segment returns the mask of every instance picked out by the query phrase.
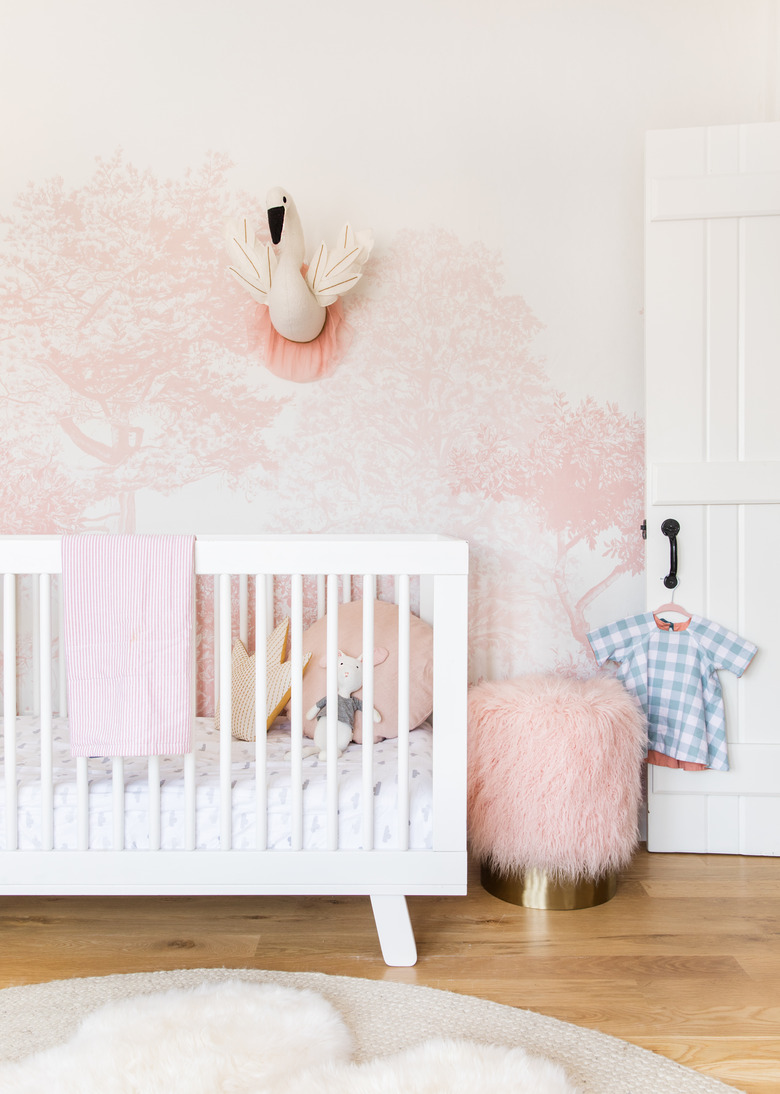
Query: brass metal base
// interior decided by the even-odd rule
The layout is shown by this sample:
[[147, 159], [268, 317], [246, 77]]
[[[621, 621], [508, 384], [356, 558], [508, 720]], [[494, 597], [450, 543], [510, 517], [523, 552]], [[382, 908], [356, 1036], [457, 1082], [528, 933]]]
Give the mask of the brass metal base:
[[526, 871], [519, 871], [508, 874], [498, 873], [483, 863], [481, 867], [481, 883], [488, 892], [505, 901], [528, 908], [555, 910], [572, 910], [593, 907], [607, 902], [615, 895], [617, 888], [617, 874], [609, 873], [596, 880], [584, 880], [576, 882], [554, 881], [545, 871], [534, 868]]

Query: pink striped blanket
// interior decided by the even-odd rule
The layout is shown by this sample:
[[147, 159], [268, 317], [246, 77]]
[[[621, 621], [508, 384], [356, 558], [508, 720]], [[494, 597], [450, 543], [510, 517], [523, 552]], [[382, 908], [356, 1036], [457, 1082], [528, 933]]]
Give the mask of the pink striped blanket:
[[179, 755], [191, 751], [192, 604], [194, 565], [194, 536], [89, 534], [62, 537], [65, 642], [71, 747], [74, 756], [116, 756]]

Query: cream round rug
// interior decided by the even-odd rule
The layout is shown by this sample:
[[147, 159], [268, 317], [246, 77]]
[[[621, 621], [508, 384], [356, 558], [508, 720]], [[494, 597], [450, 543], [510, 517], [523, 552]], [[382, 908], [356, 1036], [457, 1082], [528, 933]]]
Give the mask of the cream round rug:
[[[475, 1075], [463, 1089], [502, 1089], [501, 1068], [510, 1068], [514, 1080], [522, 1068], [526, 1083], [511, 1088], [538, 1094], [579, 1091], [583, 1094], [733, 1094], [735, 1089], [618, 1039], [531, 1012], [436, 989], [314, 973], [291, 973], [251, 970], [207, 969], [72, 979], [0, 990], [0, 1087], [4, 1091], [71, 1090], [66, 1078], [86, 1033], [93, 1038], [86, 1055], [104, 1051], [113, 1034], [99, 1023], [106, 1017], [127, 1031], [127, 1040], [139, 1044], [130, 1022], [148, 1022], [163, 1042], [162, 1015], [169, 1019], [176, 1009], [166, 1001], [145, 1000], [103, 1012], [100, 1008], [135, 997], [187, 992], [186, 1004], [222, 1003], [234, 991], [237, 1005], [248, 1012], [241, 984], [276, 985], [287, 993], [244, 993], [268, 1009], [269, 1022], [255, 1019], [248, 1028], [261, 1031], [278, 1055], [280, 1074], [263, 1073], [263, 1085], [246, 1086], [254, 1090], [298, 1090], [289, 1060], [304, 1080], [301, 1090], [347, 1094], [405, 1090], [445, 1092], [456, 1085], [445, 1073], [448, 1066], [461, 1082], [470, 1068]], [[160, 1086], [150, 1071], [135, 1089], [151, 1094], [172, 1089], [166, 1079]], [[270, 1047], [256, 1034], [256, 1054], [270, 1068]], [[252, 1037], [237, 1022], [229, 1032], [243, 1047]], [[107, 1072], [95, 1066], [96, 1081], [105, 1090], [126, 1089], [106, 1082]], [[294, 1016], [291, 1028], [277, 1024], [283, 1003]], [[81, 1034], [74, 1036], [85, 1018], [99, 1010]], [[150, 1060], [134, 1061], [128, 1067], [151, 1067]], [[441, 1037], [468, 1045], [435, 1044]], [[57, 1081], [39, 1084], [52, 1073]], [[189, 1063], [196, 1056], [183, 1049]], [[198, 1077], [207, 1081], [201, 1064]], [[559, 1066], [546, 1069], [545, 1060]]]

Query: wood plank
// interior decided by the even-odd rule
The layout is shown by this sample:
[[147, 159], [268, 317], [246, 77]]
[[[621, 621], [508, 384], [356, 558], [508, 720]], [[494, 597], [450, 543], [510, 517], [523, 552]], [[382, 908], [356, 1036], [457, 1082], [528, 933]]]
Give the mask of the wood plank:
[[701, 175], [696, 177], [656, 178], [651, 181], [651, 204], [650, 217], [651, 221], [780, 215], [780, 172], [767, 172], [752, 175], [736, 174]]
[[756, 504], [776, 504], [780, 498], [780, 460], [763, 461], [657, 462], [651, 465], [651, 503], [658, 506]]
[[[777, 879], [765, 878], [756, 878], [743, 890], [732, 892], [725, 891], [722, 878], [705, 878], [697, 883], [696, 899], [702, 898], [732, 903], [739, 906], [753, 906], [758, 903], [770, 902], [777, 899], [780, 886], [780, 864], [776, 867]], [[686, 900], [691, 898], [691, 889], [690, 882], [680, 878], [660, 881], [643, 882], [643, 887], [649, 896], [656, 900]]]
[[741, 966], [750, 978], [756, 980], [768, 980], [776, 984], [780, 984], [780, 942], [774, 948], [774, 952], [755, 955], [741, 954], [738, 959]]
[[767, 1039], [761, 1043], [761, 1055], [754, 1054], [754, 1042], [749, 1039], [728, 1037], [718, 1038], [692, 1043], [683, 1037], [631, 1039], [639, 1046], [661, 1054], [683, 1065], [702, 1072], [727, 1083], [743, 1086], [747, 1083], [753, 1094], [775, 1094], [780, 1088], [780, 1039]]

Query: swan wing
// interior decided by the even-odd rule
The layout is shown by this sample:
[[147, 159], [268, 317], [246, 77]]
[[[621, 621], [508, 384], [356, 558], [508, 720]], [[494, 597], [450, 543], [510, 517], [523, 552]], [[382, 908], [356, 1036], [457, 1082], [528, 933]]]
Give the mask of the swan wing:
[[277, 262], [276, 257], [270, 245], [257, 241], [254, 231], [245, 217], [240, 220], [229, 221], [226, 226], [226, 245], [231, 261], [230, 272], [253, 298], [262, 303], [267, 303]]
[[373, 234], [369, 231], [354, 232], [349, 224], [345, 224], [338, 237], [336, 245], [329, 249], [323, 241], [312, 258], [307, 271], [307, 281], [312, 292], [321, 305], [327, 306], [352, 288], [362, 276], [363, 267], [373, 247]]

